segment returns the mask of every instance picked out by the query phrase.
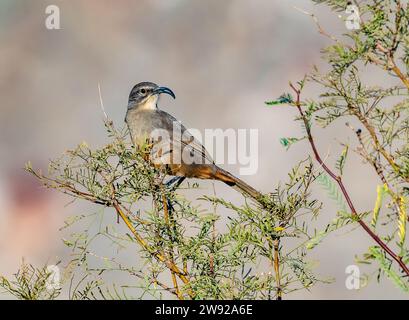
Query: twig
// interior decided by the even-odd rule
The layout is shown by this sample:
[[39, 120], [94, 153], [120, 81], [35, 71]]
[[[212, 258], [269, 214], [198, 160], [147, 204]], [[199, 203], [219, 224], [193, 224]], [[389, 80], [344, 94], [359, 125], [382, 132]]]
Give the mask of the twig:
[[387, 65], [384, 65], [378, 60], [371, 59], [369, 60], [378, 65], [380, 65], [394, 72], [396, 76], [398, 76], [404, 85], [409, 89], [409, 81], [408, 77], [403, 74], [403, 73], [397, 65], [394, 59], [394, 52], [397, 50], [394, 48], [388, 49], [383, 47], [381, 43], [378, 42], [376, 45], [376, 49], [377, 49], [386, 56], [387, 60]]
[[279, 249], [280, 239], [278, 238], [273, 240], [274, 256], [274, 269], [276, 278], [277, 292], [277, 300], [282, 300], [282, 293], [280, 276], [279, 263]]
[[[165, 221], [168, 227], [168, 231], [171, 232], [171, 227], [169, 215], [169, 209], [167, 204], [167, 200], [162, 188], [161, 187], [164, 215]], [[183, 300], [183, 297], [179, 289], [175, 273], [173, 270], [169, 270], [171, 271], [171, 275], [172, 281], [176, 291], [176, 295], [178, 296], [179, 300]], [[171, 244], [169, 255], [171, 263], [175, 264], [174, 260], [173, 251], [173, 247]]]
[[[214, 252], [213, 254], [215, 244], [216, 236], [216, 230], [215, 225], [216, 221], [214, 219], [212, 222], [212, 238], [211, 247], [212, 251], [210, 252], [209, 259], [209, 268], [210, 274], [213, 278], [215, 277], [214, 258]], [[213, 180], [212, 182], [213, 194], [215, 198], [217, 197], [216, 193], [215, 184]], [[217, 203], [213, 203], [213, 214], [216, 215], [217, 205]]]
[[[134, 227], [122, 210], [118, 203], [114, 201], [113, 205], [115, 209], [127, 226], [134, 236], [138, 243], [158, 260], [163, 263], [171, 270], [181, 279], [184, 284], [189, 284], [189, 280], [183, 272], [173, 263], [167, 259], [159, 253], [154, 251], [139, 234]], [[189, 290], [189, 295], [193, 298], [193, 293]]]
[[[186, 273], [182, 271], [173, 263], [160, 253], [152, 249], [142, 236], [137, 231], [124, 212], [125, 209], [122, 208], [120, 203], [114, 195], [111, 199], [100, 199], [91, 194], [77, 190], [77, 189], [65, 183], [59, 182], [61, 181], [51, 179], [40, 174], [31, 169], [30, 172], [36, 176], [45, 186], [61, 190], [69, 190], [67, 191], [61, 191], [72, 196], [77, 196], [88, 201], [108, 207], [113, 207], [118, 215], [125, 223], [128, 228], [134, 236], [136, 241], [148, 252], [159, 261], [164, 263], [166, 267], [176, 274], [184, 284], [189, 284], [189, 280]], [[195, 297], [191, 290], [188, 290], [188, 293], [191, 298]], [[112, 192], [115, 192], [114, 186], [111, 185]], [[138, 222], [143, 222], [143, 220], [138, 220]]]
[[[385, 176], [382, 166], [379, 160], [370, 156], [369, 152], [367, 151], [362, 138], [362, 134], [360, 130], [355, 130], [352, 126], [348, 124], [348, 127], [353, 130], [357, 137], [361, 147], [361, 151], [357, 150], [357, 153], [372, 165], [372, 166], [382, 182], [382, 183], [386, 185], [388, 189], [392, 199], [394, 201], [396, 212], [399, 214], [401, 202], [401, 195], [394, 192], [390, 184]], [[409, 216], [408, 219], [409, 221]]]
[[[403, 73], [397, 65], [394, 59], [394, 53], [396, 50], [399, 43], [397, 36], [397, 30], [394, 35], [392, 47], [390, 49], [384, 48], [380, 42], [376, 43], [376, 48], [386, 56], [386, 65], [379, 59], [375, 55], [367, 55], [368, 59], [374, 64], [379, 65], [388, 69], [394, 72], [396, 76], [398, 76], [405, 86], [409, 89], [409, 78], [403, 74]], [[393, 159], [380, 144], [373, 129], [370, 125], [366, 120], [366, 119], [357, 115], [360, 120], [369, 132], [373, 140], [378, 151], [382, 154], [392, 167], [395, 172], [399, 173], [400, 168]], [[325, 31], [321, 26], [316, 16], [315, 15], [304, 10], [294, 6], [295, 9], [307, 15], [311, 16], [316, 25], [318, 29], [319, 33], [344, 46], [352, 50], [356, 50], [350, 46], [343, 43], [333, 36]], [[400, 1], [397, 1], [398, 12], [395, 21], [396, 29], [398, 29], [401, 19], [399, 9], [401, 5]], [[409, 183], [409, 178], [406, 178], [405, 181]]]
[[158, 280], [157, 278], [153, 276], [153, 278], [151, 282], [152, 283], [156, 284], [163, 288], [164, 290], [169, 292], [178, 296], [177, 291], [175, 288], [171, 288], [166, 285]]
[[409, 269], [402, 260], [402, 258], [392, 251], [393, 250], [374, 233], [359, 216], [347, 191], [342, 181], [342, 178], [333, 173], [331, 169], [323, 162], [317, 149], [312, 135], [311, 129], [305, 114], [302, 109], [300, 100], [301, 90], [296, 88], [291, 82], [290, 86], [296, 95], [296, 100], [295, 104], [304, 123], [306, 129], [309, 142], [316, 160], [324, 169], [331, 178], [336, 181], [342, 192], [351, 211], [352, 215], [361, 226], [369, 235], [390, 257], [397, 262], [404, 272], [409, 276]]
[[100, 106], [105, 118], [105, 121], [108, 121], [108, 117], [105, 111], [105, 110], [102, 97], [101, 88], [100, 83], [98, 83], [98, 90], [99, 94]]
[[347, 47], [351, 49], [353, 49], [351, 46], [343, 43], [338, 39], [334, 36], [325, 31], [320, 24], [318, 19], [314, 14], [307, 11], [303, 9], [293, 6], [293, 8], [297, 10], [306, 15], [310, 16], [316, 25], [319, 33], [322, 35], [323, 35], [328, 38], [337, 43]]
[[396, 163], [392, 157], [382, 146], [376, 134], [375, 130], [371, 124], [368, 121], [359, 111], [357, 111], [352, 107], [350, 107], [350, 109], [354, 115], [358, 118], [365, 128], [369, 133], [373, 141], [375, 149], [381, 153], [382, 155], [387, 161], [391, 166], [396, 173], [399, 173], [400, 169], [400, 168]]

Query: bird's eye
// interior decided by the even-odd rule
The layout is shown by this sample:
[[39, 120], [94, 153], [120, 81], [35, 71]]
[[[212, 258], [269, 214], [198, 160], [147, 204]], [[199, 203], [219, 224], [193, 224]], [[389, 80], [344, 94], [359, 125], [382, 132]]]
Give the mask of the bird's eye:
[[140, 92], [142, 95], [146, 94], [147, 90], [146, 92], [146, 89], [141, 89]]

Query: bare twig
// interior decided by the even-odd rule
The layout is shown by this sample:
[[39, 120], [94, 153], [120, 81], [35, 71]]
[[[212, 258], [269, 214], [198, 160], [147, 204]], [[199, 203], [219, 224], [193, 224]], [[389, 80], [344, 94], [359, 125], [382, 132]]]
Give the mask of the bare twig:
[[341, 41], [334, 36], [325, 31], [319, 22], [318, 18], [312, 13], [309, 12], [303, 9], [293, 6], [293, 8], [297, 10], [306, 15], [310, 16], [316, 25], [317, 28], [319, 33], [324, 36], [330, 39], [335, 42], [351, 49], [353, 49], [351, 46], [341, 42]]
[[99, 94], [100, 106], [105, 118], [105, 121], [108, 121], [108, 117], [104, 107], [102, 96], [100, 83], [98, 83], [98, 90]]

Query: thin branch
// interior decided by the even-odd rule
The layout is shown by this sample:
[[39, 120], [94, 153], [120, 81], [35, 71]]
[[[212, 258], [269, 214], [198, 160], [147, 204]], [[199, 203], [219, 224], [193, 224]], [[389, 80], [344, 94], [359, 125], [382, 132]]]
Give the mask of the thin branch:
[[161, 287], [166, 291], [167, 291], [173, 294], [178, 296], [177, 291], [175, 288], [171, 288], [166, 285], [158, 280], [156, 277], [153, 277], [152, 281], [150, 282], [160, 286]]
[[391, 166], [394, 171], [395, 171], [398, 175], [401, 169], [399, 165], [395, 162], [393, 158], [383, 147], [379, 141], [374, 128], [373, 127], [368, 121], [361, 113], [361, 112], [357, 110], [351, 106], [349, 106], [350, 111], [351, 109], [352, 114], [356, 116], [368, 132], [374, 144], [374, 148], [382, 155]]
[[[164, 263], [168, 269], [172, 270], [181, 279], [184, 284], [189, 284], [189, 280], [183, 272], [173, 263], [167, 259], [161, 254], [152, 249], [147, 243], [139, 234], [134, 227], [125, 214], [122, 210], [118, 203], [114, 199], [113, 206], [128, 228], [132, 233], [139, 244], [159, 261]], [[193, 293], [189, 290], [189, 296], [193, 297]]]
[[409, 276], [409, 269], [403, 261], [401, 257], [396, 254], [392, 249], [373, 232], [359, 216], [347, 191], [344, 185], [340, 176], [338, 176], [323, 162], [317, 149], [314, 141], [309, 123], [303, 110], [302, 110], [300, 98], [301, 90], [296, 88], [291, 82], [290, 86], [296, 95], [296, 100], [295, 104], [304, 123], [307, 133], [308, 139], [314, 154], [316, 161], [323, 167], [326, 172], [332, 179], [336, 181], [342, 192], [351, 211], [352, 215], [357, 221], [360, 225], [369, 235], [390, 257], [397, 262], [404, 272]]
[[319, 22], [318, 18], [315, 15], [315, 14], [309, 12], [303, 9], [293, 6], [293, 8], [297, 10], [306, 15], [310, 16], [314, 22], [317, 28], [319, 33], [324, 36], [341, 45], [350, 48], [348, 49], [353, 49], [350, 45], [343, 43], [338, 39], [334, 36], [330, 34], [323, 28]]
[[[167, 225], [169, 233], [170, 231], [171, 233], [171, 227], [169, 213], [169, 209], [167, 204], [167, 200], [165, 195], [163, 192], [163, 188], [161, 188], [162, 194], [162, 198], [164, 215], [165, 221]], [[179, 299], [179, 300], [183, 300], [183, 297], [179, 289], [175, 273], [173, 270], [169, 270], [171, 271], [171, 276], [173, 284], [176, 290], [176, 293]], [[174, 259], [173, 252], [173, 248], [171, 244], [169, 255], [171, 263], [175, 264]]]
[[282, 291], [281, 284], [280, 273], [279, 266], [280, 268], [279, 253], [279, 249], [280, 239], [278, 238], [273, 240], [274, 256], [274, 268], [276, 280], [277, 289], [277, 300], [282, 300]]
[[[100, 199], [91, 194], [84, 192], [78, 190], [72, 186], [63, 182], [46, 177], [32, 170], [29, 171], [38, 178], [47, 187], [58, 189], [64, 193], [72, 196], [77, 197], [108, 207], [113, 207], [118, 215], [125, 223], [128, 228], [134, 236], [136, 241], [148, 252], [159, 261], [164, 263], [166, 267], [176, 274], [181, 279], [184, 284], [189, 284], [189, 280], [186, 273], [182, 271], [173, 263], [160, 253], [152, 249], [142, 236], [137, 231], [125, 213], [126, 209], [122, 208], [120, 202], [115, 198], [115, 187], [111, 184], [111, 192], [113, 192], [112, 199]], [[190, 297], [194, 296], [191, 290], [187, 290]], [[143, 220], [136, 220], [139, 222], [143, 222]]]
[[105, 118], [105, 121], [108, 121], [108, 117], [104, 107], [102, 96], [100, 83], [98, 83], [98, 90], [99, 94], [100, 106]]
[[399, 78], [405, 86], [409, 89], [409, 78], [405, 75], [403, 73], [397, 65], [394, 59], [394, 53], [396, 49], [392, 48], [388, 49], [383, 47], [381, 43], [378, 42], [376, 45], [376, 49], [377, 49], [386, 56], [387, 60], [387, 64], [386, 66], [381, 63], [378, 62], [380, 61], [369, 59], [374, 63], [380, 65], [387, 68], [389, 70], [393, 71]]

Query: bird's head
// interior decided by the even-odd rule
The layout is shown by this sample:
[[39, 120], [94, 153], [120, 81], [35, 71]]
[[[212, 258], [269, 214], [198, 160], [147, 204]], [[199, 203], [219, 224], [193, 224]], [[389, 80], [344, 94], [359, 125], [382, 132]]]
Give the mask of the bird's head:
[[129, 96], [128, 105], [128, 109], [138, 108], [143, 109], [152, 110], [157, 108], [157, 102], [161, 93], [168, 94], [174, 98], [176, 97], [172, 90], [166, 87], [161, 87], [154, 83], [150, 82], [142, 82], [135, 85], [132, 89]]

